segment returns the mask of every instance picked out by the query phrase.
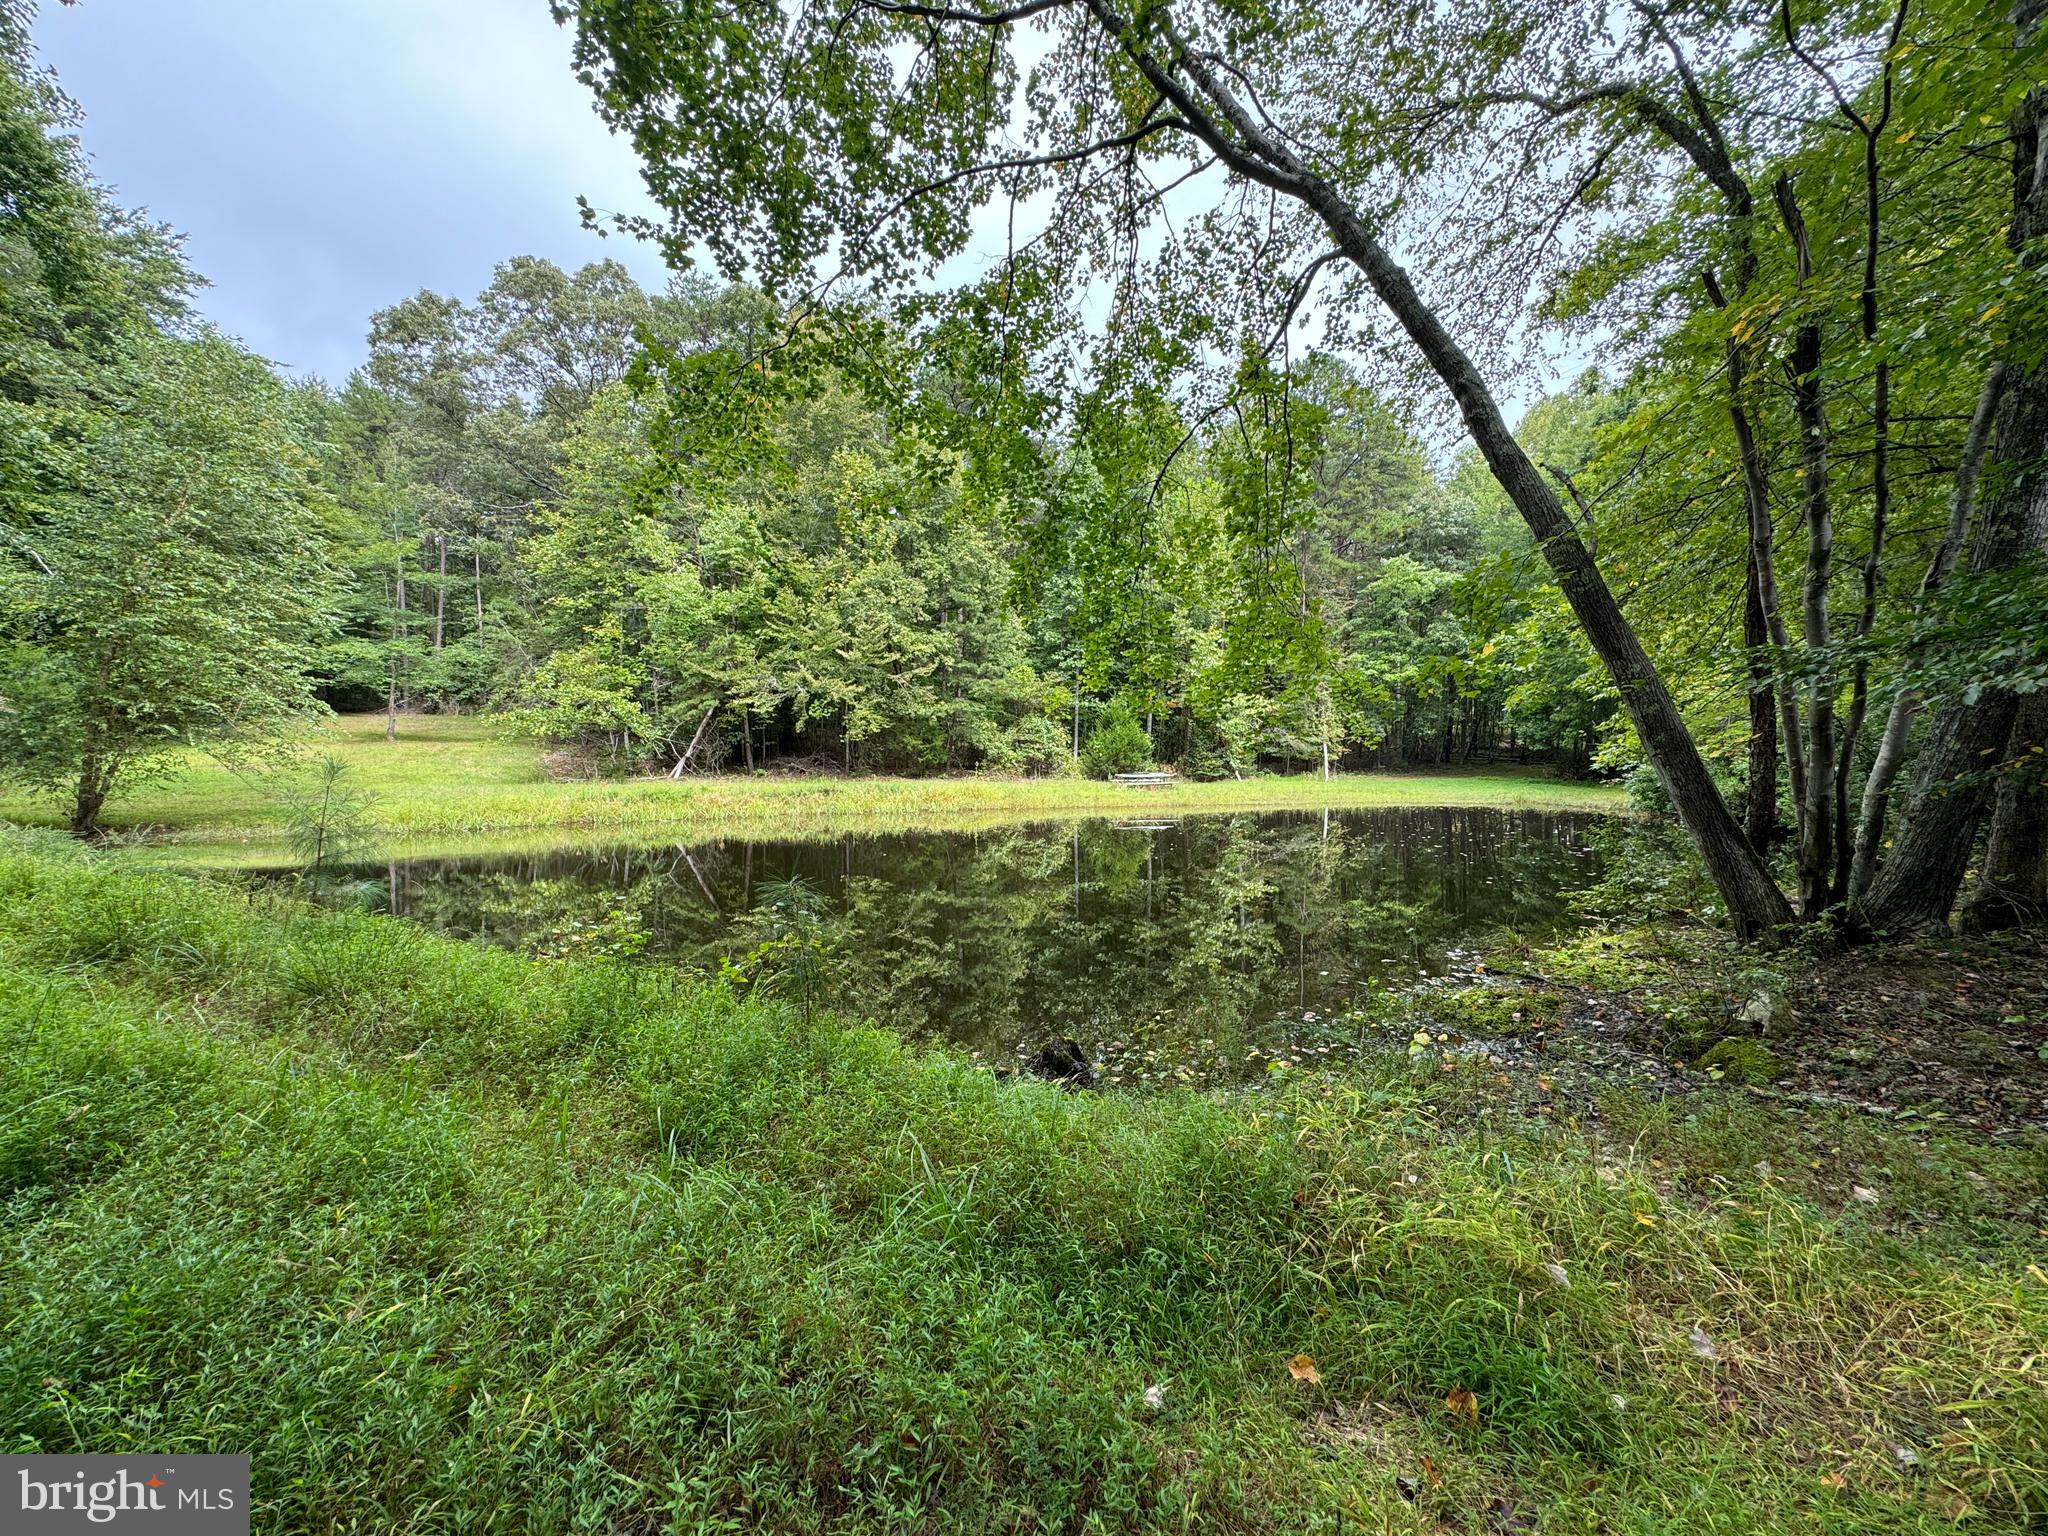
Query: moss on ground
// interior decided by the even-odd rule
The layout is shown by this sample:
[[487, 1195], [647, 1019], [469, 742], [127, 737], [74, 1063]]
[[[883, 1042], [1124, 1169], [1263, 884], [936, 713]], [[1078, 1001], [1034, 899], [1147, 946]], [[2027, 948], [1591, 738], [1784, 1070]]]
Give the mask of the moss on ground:
[[1737, 1037], [1721, 1039], [1702, 1054], [1697, 1064], [1701, 1069], [1747, 1085], [1767, 1085], [1776, 1081], [1783, 1071], [1777, 1055], [1761, 1042]]

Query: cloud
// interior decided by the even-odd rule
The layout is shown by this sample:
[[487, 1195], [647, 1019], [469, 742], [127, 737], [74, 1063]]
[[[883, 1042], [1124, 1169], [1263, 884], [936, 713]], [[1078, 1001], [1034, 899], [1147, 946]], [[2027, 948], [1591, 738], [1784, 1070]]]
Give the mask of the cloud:
[[608, 256], [624, 261], [644, 283], [659, 287], [666, 275], [654, 249], [582, 230], [575, 205], [580, 194], [604, 210], [647, 211], [631, 147], [607, 133], [569, 69], [570, 36], [553, 25], [543, 0], [199, 0], [88, 0], [76, 7], [46, 6], [36, 31], [42, 54], [86, 113], [82, 136], [99, 175], [127, 202], [188, 233], [193, 264], [215, 285], [201, 300], [208, 316], [290, 370], [339, 379], [362, 360], [369, 313], [426, 286], [468, 297], [485, 284], [498, 261], [529, 252], [572, 266]]

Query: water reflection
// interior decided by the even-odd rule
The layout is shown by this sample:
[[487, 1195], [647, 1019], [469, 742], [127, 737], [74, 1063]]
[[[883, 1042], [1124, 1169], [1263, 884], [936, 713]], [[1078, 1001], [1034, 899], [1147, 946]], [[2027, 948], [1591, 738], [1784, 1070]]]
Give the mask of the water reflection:
[[918, 1036], [941, 1037], [997, 1061], [1054, 1033], [1069, 1035], [1102, 1060], [1111, 1080], [1210, 1079], [1259, 1071], [1272, 1049], [1329, 1046], [1328, 1026], [1368, 982], [1396, 985], [1444, 969], [1499, 927], [1540, 934], [1569, 922], [1564, 895], [1598, 877], [1585, 816], [1462, 808], [1108, 821], [844, 838], [835, 842], [734, 842], [396, 863], [359, 872], [379, 885], [386, 908], [443, 932], [540, 953], [612, 953], [709, 970], [746, 941], [741, 920], [766, 884], [796, 876], [823, 894], [842, 945], [830, 986], [831, 1004]]

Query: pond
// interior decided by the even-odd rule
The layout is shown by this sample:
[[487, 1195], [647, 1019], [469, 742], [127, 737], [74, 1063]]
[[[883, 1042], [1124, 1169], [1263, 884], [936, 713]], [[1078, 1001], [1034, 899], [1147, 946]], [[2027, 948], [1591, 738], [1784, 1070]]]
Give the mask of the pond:
[[999, 1066], [1060, 1035], [1077, 1041], [1114, 1085], [1231, 1080], [1260, 1074], [1274, 1057], [1348, 1050], [1345, 1015], [1361, 992], [1472, 966], [1490, 935], [1505, 929], [1541, 937], [1573, 923], [1568, 895], [1600, 877], [1591, 815], [1441, 808], [1129, 819], [844, 837], [836, 841], [739, 841], [399, 862], [357, 869], [359, 897], [436, 930], [540, 954], [610, 954], [709, 971], [752, 950], [764, 937], [764, 904], [800, 900], [817, 909], [815, 932], [830, 944], [820, 991], [829, 1006], [922, 1038], [942, 1039]]

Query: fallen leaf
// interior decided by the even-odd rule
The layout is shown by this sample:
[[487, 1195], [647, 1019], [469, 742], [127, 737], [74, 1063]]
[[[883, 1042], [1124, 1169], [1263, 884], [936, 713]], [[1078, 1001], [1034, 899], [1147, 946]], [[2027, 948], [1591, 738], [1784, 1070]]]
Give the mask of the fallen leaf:
[[1554, 1261], [1549, 1261], [1543, 1266], [1546, 1272], [1560, 1289], [1569, 1289], [1571, 1281], [1568, 1274], [1563, 1265]]
[[1476, 1426], [1479, 1420], [1479, 1402], [1477, 1396], [1469, 1390], [1461, 1386], [1452, 1389], [1446, 1396], [1445, 1403], [1453, 1417]]
[[1421, 1458], [1421, 1465], [1425, 1476], [1432, 1488], [1442, 1487], [1443, 1479], [1432, 1457], [1425, 1453]]
[[1636, 1222], [1645, 1227], [1655, 1227], [1658, 1219], [1652, 1214], [1645, 1212], [1636, 1212], [1635, 1217]]
[[1838, 1491], [1846, 1488], [1846, 1478], [1839, 1472], [1831, 1472], [1822, 1476], [1819, 1480], [1823, 1485]]
[[1314, 1358], [1306, 1354], [1295, 1354], [1288, 1363], [1289, 1374], [1295, 1380], [1313, 1385], [1320, 1383], [1320, 1377]]
[[1851, 1188], [1851, 1199], [1857, 1202], [1868, 1204], [1877, 1204], [1879, 1199], [1877, 1192], [1864, 1186], [1856, 1185]]
[[1719, 1358], [1718, 1349], [1714, 1341], [1701, 1326], [1694, 1324], [1690, 1331], [1689, 1340], [1694, 1353], [1703, 1359], [1711, 1361]]

